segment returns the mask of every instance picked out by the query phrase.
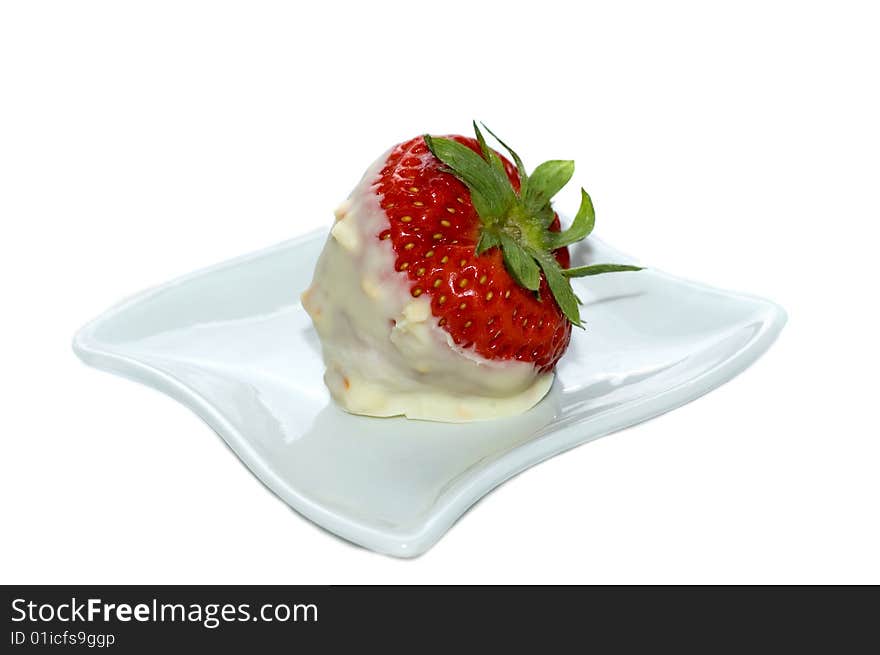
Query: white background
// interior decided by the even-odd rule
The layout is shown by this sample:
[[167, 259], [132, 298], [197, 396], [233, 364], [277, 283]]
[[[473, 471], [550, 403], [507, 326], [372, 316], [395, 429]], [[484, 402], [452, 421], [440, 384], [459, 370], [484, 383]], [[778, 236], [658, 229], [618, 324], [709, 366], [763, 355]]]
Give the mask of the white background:
[[[880, 582], [880, 432], [877, 419], [880, 124], [878, 19], [867, 2], [607, 3], [600, 9], [573, 2], [442, 3], [5, 2], [0, 7], [0, 277], [3, 281], [0, 578], [3, 583], [714, 582]], [[426, 556], [407, 562], [376, 555], [332, 537], [292, 512], [264, 488], [196, 416], [159, 393], [83, 366], [69, 350], [73, 331], [111, 304], [143, 288], [324, 225], [369, 162], [390, 145], [423, 132], [467, 131], [474, 116], [487, 122], [533, 164], [553, 156], [577, 160], [576, 180], [557, 202], [564, 212], [576, 209], [576, 186], [585, 185], [597, 203], [599, 235], [649, 265], [715, 285], [764, 295], [784, 305], [791, 319], [778, 342], [755, 366], [717, 391], [670, 414], [567, 453], [524, 473], [480, 502]]]

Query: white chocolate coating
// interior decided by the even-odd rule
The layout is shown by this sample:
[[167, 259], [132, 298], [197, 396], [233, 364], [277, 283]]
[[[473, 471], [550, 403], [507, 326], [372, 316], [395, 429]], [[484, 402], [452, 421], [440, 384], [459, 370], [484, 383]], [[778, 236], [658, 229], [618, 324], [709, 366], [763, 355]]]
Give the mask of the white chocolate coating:
[[379, 172], [387, 157], [387, 152], [368, 169], [360, 183], [336, 212], [336, 222], [319, 259], [311, 286], [302, 295], [303, 305], [311, 317], [322, 343], [326, 371], [324, 380], [334, 399], [348, 412], [381, 417], [404, 415], [413, 419], [461, 422], [521, 414], [541, 400], [552, 385], [553, 373], [541, 373], [531, 364], [514, 360], [490, 361], [472, 350], [458, 347], [432, 314], [428, 297], [413, 298], [407, 274], [394, 269], [396, 258], [390, 241], [376, 238], [389, 225], [375, 188]]

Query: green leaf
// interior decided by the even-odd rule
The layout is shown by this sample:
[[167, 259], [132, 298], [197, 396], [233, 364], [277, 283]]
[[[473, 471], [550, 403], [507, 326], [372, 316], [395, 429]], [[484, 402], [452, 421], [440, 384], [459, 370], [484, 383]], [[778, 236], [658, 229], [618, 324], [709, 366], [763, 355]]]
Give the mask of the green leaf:
[[548, 233], [548, 245], [549, 249], [554, 250], [577, 242], [583, 239], [591, 233], [594, 227], [595, 221], [595, 214], [592, 202], [588, 193], [582, 187], [581, 191], [582, 197], [580, 207], [570, 227], [562, 232], [554, 233], [552, 232]]
[[490, 222], [495, 217], [494, 210], [488, 201], [483, 196], [480, 192], [473, 188], [470, 188], [471, 201], [477, 213], [481, 218], [485, 218], [486, 222]]
[[567, 160], [552, 160], [540, 164], [531, 175], [526, 189], [522, 196], [526, 208], [532, 212], [537, 212], [549, 203], [550, 199], [568, 183], [574, 173], [574, 162]]
[[474, 130], [483, 155], [483, 158], [491, 164], [506, 177], [506, 172], [504, 168], [504, 165], [497, 153], [490, 149], [477, 125], [476, 121], [472, 121]]
[[500, 239], [494, 231], [484, 228], [481, 232], [476, 248], [476, 254], [479, 255], [492, 248], [501, 245]]
[[481, 198], [482, 211], [477, 210], [481, 217], [489, 220], [505, 215], [512, 205], [515, 199], [512, 187], [506, 177], [474, 151], [456, 141], [446, 138], [424, 135], [426, 145], [435, 156], [453, 171], [455, 175], [465, 183], [472, 193], [476, 192]]
[[488, 133], [506, 150], [513, 160], [517, 168], [521, 183], [521, 189], [525, 189], [528, 176], [524, 165], [521, 159], [516, 152], [503, 141], [483, 123], [481, 123]]
[[571, 286], [569, 279], [563, 275], [563, 271], [554, 257], [545, 253], [538, 260], [552, 294], [563, 313], [574, 326], [582, 327], [580, 319], [579, 302]]
[[524, 288], [535, 291], [540, 287], [540, 272], [534, 258], [525, 251], [521, 245], [505, 234], [499, 234], [505, 264], [512, 277]]
[[607, 264], [597, 264], [561, 270], [562, 275], [569, 278], [574, 277], [584, 277], [613, 272], [638, 271], [643, 270], [643, 267], [629, 265]]

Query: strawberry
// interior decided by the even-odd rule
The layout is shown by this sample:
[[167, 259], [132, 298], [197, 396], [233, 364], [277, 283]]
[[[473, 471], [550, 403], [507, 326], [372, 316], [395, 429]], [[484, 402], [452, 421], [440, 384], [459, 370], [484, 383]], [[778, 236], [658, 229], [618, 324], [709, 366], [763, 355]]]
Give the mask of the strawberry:
[[574, 162], [554, 160], [543, 163], [528, 176], [519, 156], [498, 138], [516, 164], [489, 147], [475, 122], [475, 138], [456, 135], [447, 137], [418, 136], [393, 148], [380, 172], [376, 189], [389, 226], [375, 236], [390, 240], [396, 257], [395, 268], [409, 277], [411, 296], [429, 296], [432, 313], [458, 346], [472, 349], [487, 359], [514, 359], [532, 364], [542, 372], [551, 370], [569, 345], [572, 325], [582, 327], [577, 300], [568, 278], [617, 271], [640, 270], [635, 266], [599, 265], [571, 269], [567, 246], [588, 236], [595, 222], [591, 197], [582, 189], [582, 204], [571, 226], [563, 231], [549, 201], [569, 181], [574, 171]]

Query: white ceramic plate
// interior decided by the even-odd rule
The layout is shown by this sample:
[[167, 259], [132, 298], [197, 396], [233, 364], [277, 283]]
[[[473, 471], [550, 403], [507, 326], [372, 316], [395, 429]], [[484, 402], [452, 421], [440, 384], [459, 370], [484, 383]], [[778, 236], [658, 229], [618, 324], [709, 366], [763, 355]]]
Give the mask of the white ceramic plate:
[[[785, 323], [785, 311], [767, 300], [714, 289], [651, 270], [574, 280], [575, 290], [585, 303], [586, 331], [576, 330], [551, 392], [536, 408], [518, 417], [462, 425], [350, 416], [333, 405], [323, 384], [319, 341], [298, 298], [308, 285], [326, 233], [314, 233], [190, 275], [134, 297], [80, 329], [74, 340], [74, 350], [87, 363], [155, 387], [191, 408], [215, 430], [258, 478], [293, 508], [326, 529], [367, 548], [399, 557], [417, 556], [432, 546], [474, 502], [516, 473], [575, 446], [673, 409], [726, 382], [755, 361], [771, 344]], [[573, 252], [575, 263], [632, 260], [592, 237]]]

